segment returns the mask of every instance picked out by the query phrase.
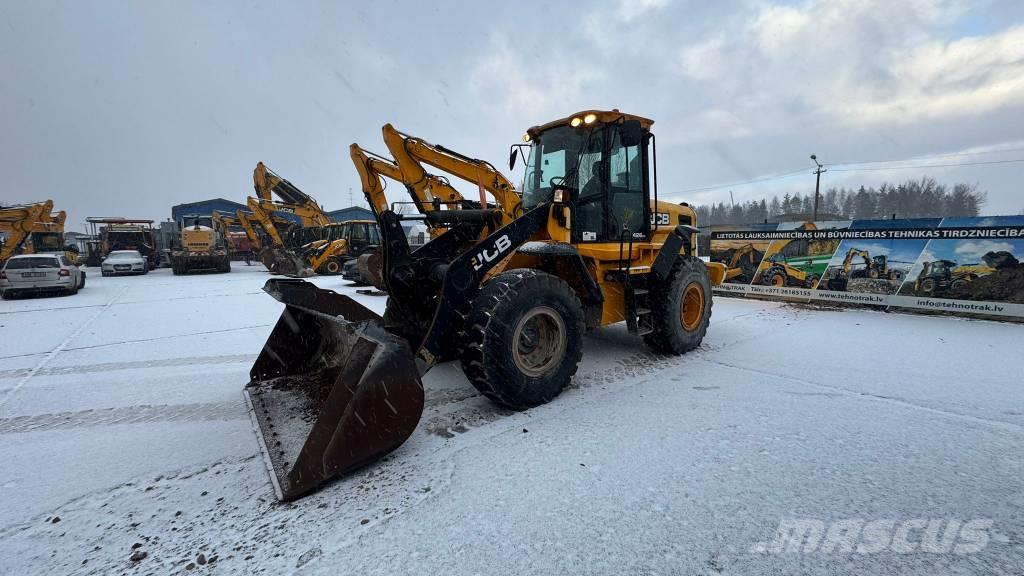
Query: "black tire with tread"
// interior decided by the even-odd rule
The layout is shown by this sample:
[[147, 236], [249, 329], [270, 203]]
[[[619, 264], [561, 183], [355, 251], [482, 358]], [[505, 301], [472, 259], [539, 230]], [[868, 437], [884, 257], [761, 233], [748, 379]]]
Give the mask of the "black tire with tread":
[[[680, 355], [698, 347], [706, 334], [712, 312], [712, 294], [709, 274], [703, 262], [699, 258], [679, 256], [675, 262], [667, 279], [662, 282], [651, 282], [649, 299], [654, 331], [644, 336], [644, 341], [653, 350], [661, 354]], [[700, 323], [694, 331], [685, 331], [680, 315], [681, 300], [686, 287], [693, 282], [699, 282], [704, 290], [704, 312]]]
[[[317, 271], [319, 274], [332, 276], [341, 274], [343, 270], [343, 264], [341, 260], [336, 257], [331, 257], [323, 263]], [[333, 271], [330, 270], [331, 266], [335, 267]]]
[[[461, 363], [468, 380], [486, 397], [497, 404], [515, 410], [521, 410], [547, 403], [560, 394], [576, 372], [582, 355], [582, 339], [585, 329], [582, 305], [577, 295], [568, 284], [556, 276], [533, 269], [515, 269], [497, 275], [484, 285], [474, 298], [466, 316], [460, 340], [462, 346]], [[525, 374], [516, 367], [512, 354], [513, 336], [518, 321], [529, 311], [541, 305], [551, 308], [560, 315], [565, 327], [566, 338], [564, 355], [559, 363], [542, 376], [532, 377]]]

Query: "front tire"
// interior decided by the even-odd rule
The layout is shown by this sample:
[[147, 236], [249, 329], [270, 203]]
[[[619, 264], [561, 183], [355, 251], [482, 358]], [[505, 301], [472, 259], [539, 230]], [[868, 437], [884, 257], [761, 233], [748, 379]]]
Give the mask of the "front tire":
[[333, 276], [342, 273], [343, 263], [337, 257], [330, 257], [325, 263], [321, 265], [318, 271], [320, 274]]
[[765, 284], [776, 287], [784, 287], [788, 284], [785, 272], [778, 270], [770, 270], [765, 276]]
[[712, 295], [709, 274], [703, 262], [694, 257], [678, 257], [668, 277], [664, 281], [652, 283], [650, 295], [651, 313], [654, 331], [644, 337], [645, 343], [654, 351], [665, 354], [680, 355], [698, 347], [706, 334], [712, 311]]
[[498, 404], [516, 411], [546, 403], [560, 394], [575, 373], [582, 355], [582, 337], [585, 329], [583, 311], [579, 298], [567, 283], [553, 275], [533, 269], [519, 269], [502, 273], [484, 285], [473, 301], [462, 336], [463, 347], [461, 363], [467, 378], [485, 396]]

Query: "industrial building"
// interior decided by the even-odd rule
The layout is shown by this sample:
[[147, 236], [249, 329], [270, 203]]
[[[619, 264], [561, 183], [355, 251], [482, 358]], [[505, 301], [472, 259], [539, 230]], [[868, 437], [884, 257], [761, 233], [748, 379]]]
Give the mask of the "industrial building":
[[[180, 222], [181, 218], [187, 215], [212, 215], [213, 211], [217, 211], [228, 214], [234, 214], [236, 210], [248, 211], [247, 207], [243, 204], [222, 198], [215, 198], [177, 205], [172, 207], [171, 219], [175, 222]], [[356, 206], [326, 212], [331, 221], [340, 222], [355, 220], [374, 220], [373, 213], [368, 209]], [[292, 214], [278, 212], [276, 215], [298, 221], [297, 217]]]

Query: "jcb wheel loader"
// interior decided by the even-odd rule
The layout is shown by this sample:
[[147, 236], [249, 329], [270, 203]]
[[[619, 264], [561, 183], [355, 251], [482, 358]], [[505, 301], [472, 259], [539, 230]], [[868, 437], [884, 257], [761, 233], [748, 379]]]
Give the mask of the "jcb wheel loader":
[[[587, 111], [528, 130], [529, 153], [513, 148], [510, 169], [518, 154], [526, 157], [526, 175], [520, 196], [491, 165], [384, 127], [384, 136], [401, 144], [394, 161], [370, 156], [355, 144], [350, 152], [380, 227], [383, 277], [390, 298], [383, 318], [346, 296], [294, 279], [271, 279], [264, 289], [286, 306], [251, 371], [246, 396], [278, 498], [295, 499], [330, 479], [371, 462], [399, 447], [416, 428], [425, 403], [421, 376], [442, 359], [457, 356], [469, 380], [481, 393], [498, 404], [518, 410], [549, 402], [563, 390], [579, 366], [584, 331], [625, 321], [629, 330], [659, 353], [680, 354], [699, 346], [711, 316], [711, 288], [725, 278], [724, 264], [702, 262], [696, 255], [696, 213], [687, 205], [657, 201], [655, 141], [650, 120], [614, 111]], [[480, 202], [452, 196], [426, 198], [424, 163], [480, 186]], [[399, 179], [417, 202], [418, 214], [397, 214], [383, 195], [382, 171], [373, 167], [383, 160], [395, 169], [386, 177]], [[403, 219], [427, 220], [436, 232], [433, 240], [412, 251], [401, 226]]]

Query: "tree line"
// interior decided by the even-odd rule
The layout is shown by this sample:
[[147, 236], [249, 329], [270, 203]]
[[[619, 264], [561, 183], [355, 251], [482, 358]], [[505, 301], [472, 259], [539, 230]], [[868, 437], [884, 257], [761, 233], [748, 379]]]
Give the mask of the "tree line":
[[[977, 216], [986, 200], [986, 193], [978, 190], [976, 185], [960, 183], [948, 186], [928, 177], [917, 180], [909, 180], [900, 184], [885, 183], [877, 188], [861, 186], [857, 189], [831, 188], [821, 194], [819, 202], [819, 219], [838, 217], [845, 219], [880, 219], [895, 218], [964, 217]], [[770, 199], [753, 200], [731, 205], [721, 202], [715, 204], [694, 206], [700, 225], [745, 224], [772, 221], [788, 215], [813, 215], [814, 194], [787, 193], [780, 198], [777, 194]]]

